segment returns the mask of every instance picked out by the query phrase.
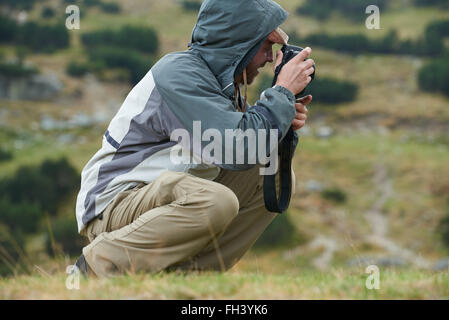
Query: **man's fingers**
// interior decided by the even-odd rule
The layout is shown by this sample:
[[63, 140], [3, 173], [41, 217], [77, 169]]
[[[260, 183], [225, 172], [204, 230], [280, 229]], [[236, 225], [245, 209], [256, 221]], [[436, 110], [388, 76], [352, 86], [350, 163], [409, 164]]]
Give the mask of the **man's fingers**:
[[299, 53], [294, 59], [296, 59], [300, 61], [302, 61], [304, 60], [311, 54], [312, 50], [310, 47], [307, 47]]
[[306, 105], [305, 105], [301, 103], [296, 103], [295, 106], [297, 112], [305, 114], [308, 113], [308, 109], [307, 109]]
[[305, 121], [304, 120], [300, 120], [294, 119], [292, 123], [292, 127], [294, 131], [295, 131], [301, 128], [305, 125]]
[[303, 121], [307, 120], [307, 115], [303, 113], [298, 113], [300, 112], [296, 113], [295, 119]]
[[312, 95], [307, 95], [307, 96], [297, 99], [296, 102], [299, 103], [306, 105], [307, 105], [311, 102], [313, 98]]
[[283, 56], [283, 54], [281, 50], [278, 50], [276, 53], [276, 60], [274, 66], [274, 73], [276, 69], [279, 64], [281, 64]]
[[316, 70], [312, 67], [308, 69], [307, 69], [305, 73], [306, 75], [310, 75], [314, 73], [315, 71]]
[[305, 61], [304, 61], [300, 64], [300, 68], [304, 69], [302, 70], [307, 70], [311, 68], [313, 68], [313, 66], [315, 63], [313, 59], [309, 59]]

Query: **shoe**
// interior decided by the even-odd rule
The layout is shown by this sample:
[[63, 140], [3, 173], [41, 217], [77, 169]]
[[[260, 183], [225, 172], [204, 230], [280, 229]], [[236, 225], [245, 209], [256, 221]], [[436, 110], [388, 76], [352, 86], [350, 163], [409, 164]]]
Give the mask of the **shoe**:
[[85, 277], [87, 277], [89, 272], [87, 263], [86, 262], [85, 258], [83, 254], [82, 253], [75, 263], [75, 265], [73, 266], [77, 267], [81, 274]]

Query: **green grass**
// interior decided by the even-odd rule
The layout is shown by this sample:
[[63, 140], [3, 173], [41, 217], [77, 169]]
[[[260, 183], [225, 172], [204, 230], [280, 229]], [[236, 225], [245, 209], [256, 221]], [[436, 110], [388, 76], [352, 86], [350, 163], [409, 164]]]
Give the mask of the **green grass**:
[[449, 299], [449, 273], [435, 273], [412, 270], [380, 270], [380, 289], [368, 290], [365, 285], [368, 276], [363, 269], [333, 269], [325, 273], [313, 271], [298, 271], [285, 274], [268, 274], [253, 272], [232, 271], [224, 274], [214, 272], [182, 274], [172, 273], [162, 273], [154, 275], [139, 274], [135, 275], [128, 275], [107, 279], [80, 279], [80, 290], [68, 290], [65, 285], [66, 275], [62, 273], [51, 275], [20, 276], [12, 279], [0, 279], [0, 298], [5, 299]]

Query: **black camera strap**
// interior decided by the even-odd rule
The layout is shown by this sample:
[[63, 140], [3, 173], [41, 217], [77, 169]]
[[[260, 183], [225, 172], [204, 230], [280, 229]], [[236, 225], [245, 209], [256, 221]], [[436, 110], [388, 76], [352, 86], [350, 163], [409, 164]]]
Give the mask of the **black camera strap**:
[[[276, 184], [276, 174], [264, 176], [264, 183], [263, 187], [264, 191], [264, 200], [266, 209], [271, 212], [282, 213], [286, 211], [289, 205], [291, 197], [292, 181], [292, 176], [291, 167], [294, 150], [293, 151], [294, 132], [291, 126], [286, 135], [279, 145], [279, 175], [280, 180], [279, 187], [279, 197], [278, 199]], [[265, 166], [269, 167], [270, 163]]]

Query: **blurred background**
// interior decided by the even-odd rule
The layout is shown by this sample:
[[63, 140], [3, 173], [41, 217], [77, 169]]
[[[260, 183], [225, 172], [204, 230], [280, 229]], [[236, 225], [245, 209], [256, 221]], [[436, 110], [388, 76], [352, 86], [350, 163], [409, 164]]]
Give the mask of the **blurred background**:
[[[313, 47], [312, 56], [317, 65], [317, 76], [308, 90], [314, 98], [309, 110], [307, 125], [299, 131], [301, 138], [294, 160], [297, 185], [288, 213], [278, 217], [236, 268], [266, 272], [297, 272], [301, 270], [324, 270], [337, 266], [345, 268], [375, 264], [380, 267], [413, 268], [437, 271], [449, 269], [449, 0], [346, 0], [277, 0], [291, 14], [282, 27], [291, 37], [290, 44]], [[107, 126], [128, 93], [158, 59], [169, 52], [186, 50], [201, 1], [191, 0], [0, 0], [0, 276], [9, 276], [29, 273], [37, 268], [48, 274], [64, 270], [80, 253], [86, 241], [76, 232], [75, 203], [82, 168], [99, 148]], [[261, 91], [272, 85], [272, 66], [267, 66], [250, 90], [250, 102], [255, 103]], [[80, 30], [68, 30], [65, 25], [66, 7], [72, 3], [80, 7]], [[365, 8], [372, 4], [380, 7], [380, 30], [367, 30]]]

